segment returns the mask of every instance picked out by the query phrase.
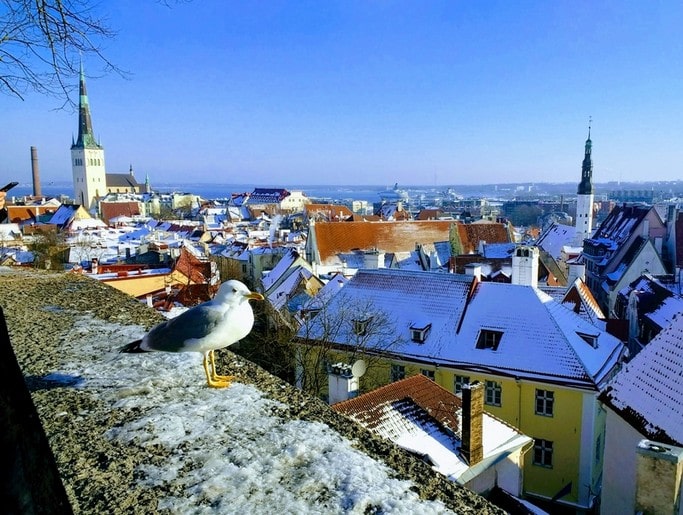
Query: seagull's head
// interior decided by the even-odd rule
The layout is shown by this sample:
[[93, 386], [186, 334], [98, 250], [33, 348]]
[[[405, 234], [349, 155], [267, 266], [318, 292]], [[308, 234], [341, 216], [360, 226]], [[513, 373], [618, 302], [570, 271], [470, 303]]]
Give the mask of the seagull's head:
[[250, 291], [242, 282], [235, 280], [230, 280], [221, 284], [219, 290], [214, 299], [216, 302], [231, 304], [240, 304], [249, 300], [264, 300], [264, 296], [259, 293]]

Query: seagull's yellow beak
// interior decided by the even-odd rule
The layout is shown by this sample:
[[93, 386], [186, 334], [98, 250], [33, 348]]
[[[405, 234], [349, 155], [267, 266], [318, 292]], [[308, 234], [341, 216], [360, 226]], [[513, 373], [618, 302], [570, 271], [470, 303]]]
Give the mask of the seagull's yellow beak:
[[249, 294], [245, 295], [246, 298], [250, 300], [257, 300], [262, 301], [264, 300], [264, 296], [259, 293], [255, 292], [250, 292]]

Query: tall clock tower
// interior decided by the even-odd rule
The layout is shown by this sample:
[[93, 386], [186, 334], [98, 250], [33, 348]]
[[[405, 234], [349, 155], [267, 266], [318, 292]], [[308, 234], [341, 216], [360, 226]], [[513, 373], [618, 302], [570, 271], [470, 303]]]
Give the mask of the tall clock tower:
[[592, 234], [594, 194], [594, 188], [592, 182], [592, 173], [593, 169], [592, 154], [591, 127], [589, 123], [588, 137], [585, 144], [585, 153], [582, 165], [582, 174], [577, 193], [576, 217], [576, 221], [575, 225], [576, 229], [574, 245], [582, 248], [584, 239], [590, 238]]
[[98, 210], [98, 199], [106, 194], [106, 182], [104, 149], [95, 139], [93, 131], [90, 111], [83, 68], [81, 63], [79, 89], [79, 122], [78, 137], [76, 141], [72, 139], [71, 154], [75, 201], [91, 212]]

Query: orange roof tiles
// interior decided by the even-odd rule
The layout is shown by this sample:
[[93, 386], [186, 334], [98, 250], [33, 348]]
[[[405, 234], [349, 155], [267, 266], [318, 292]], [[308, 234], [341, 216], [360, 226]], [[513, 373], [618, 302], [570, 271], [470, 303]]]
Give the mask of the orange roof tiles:
[[113, 218], [120, 216], [131, 216], [140, 215], [140, 207], [138, 202], [130, 201], [132, 202], [101, 202], [100, 207], [103, 220], [108, 223]]
[[321, 263], [325, 263], [339, 253], [349, 252], [356, 249], [365, 250], [378, 250], [382, 252], [402, 252], [415, 250], [416, 243], [423, 244], [449, 240], [449, 227], [455, 222], [451, 221], [405, 221], [403, 222], [347, 222], [342, 224], [332, 223], [316, 223], [312, 228], [314, 232]]
[[334, 410], [357, 420], [370, 429], [376, 426], [381, 421], [383, 413], [382, 406], [408, 398], [428, 412], [432, 417], [457, 434], [461, 431], [456, 413], [461, 410], [461, 399], [424, 376], [420, 374], [390, 384], [355, 398], [332, 405]]
[[462, 246], [462, 253], [467, 254], [477, 252], [480, 240], [489, 243], [509, 243], [511, 242], [507, 227], [506, 225], [496, 222], [482, 222], [484, 223], [458, 224], [458, 232]]
[[337, 221], [344, 220], [354, 215], [353, 212], [347, 207], [342, 205], [328, 204], [309, 204], [305, 206], [305, 212], [309, 217], [315, 214], [321, 214], [329, 221]]

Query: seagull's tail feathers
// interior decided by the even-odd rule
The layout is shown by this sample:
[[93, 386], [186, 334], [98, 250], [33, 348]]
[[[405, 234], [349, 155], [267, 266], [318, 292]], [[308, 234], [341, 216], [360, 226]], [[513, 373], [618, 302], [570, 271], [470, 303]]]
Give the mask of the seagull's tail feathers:
[[138, 353], [147, 352], [141, 348], [142, 339], [138, 339], [121, 347], [118, 352], [125, 353]]

